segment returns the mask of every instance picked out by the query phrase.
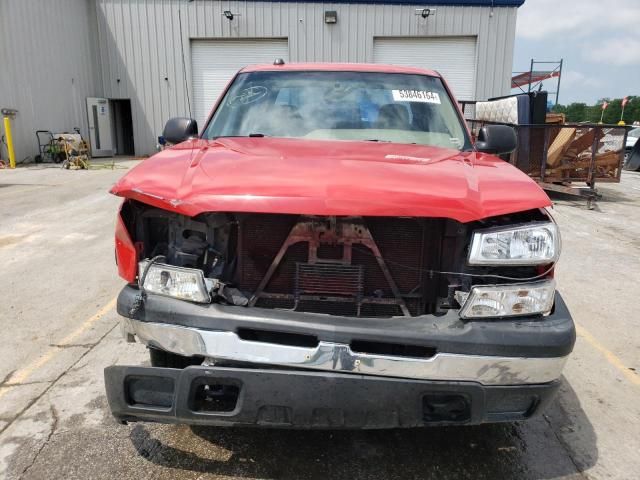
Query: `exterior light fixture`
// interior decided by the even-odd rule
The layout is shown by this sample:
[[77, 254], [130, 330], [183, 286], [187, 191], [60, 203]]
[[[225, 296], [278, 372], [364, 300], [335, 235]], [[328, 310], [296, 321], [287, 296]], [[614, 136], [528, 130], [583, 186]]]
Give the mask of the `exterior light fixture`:
[[237, 14], [232, 13], [230, 10], [226, 10], [221, 13], [230, 21], [233, 20], [235, 16], [240, 16], [240, 14], [235, 13]]
[[337, 11], [325, 11], [325, 23], [329, 24], [333, 24], [337, 23], [338, 20]]
[[415, 15], [418, 15], [425, 19], [431, 16], [436, 14], [436, 9], [430, 8], [423, 8], [419, 9], [415, 9]]

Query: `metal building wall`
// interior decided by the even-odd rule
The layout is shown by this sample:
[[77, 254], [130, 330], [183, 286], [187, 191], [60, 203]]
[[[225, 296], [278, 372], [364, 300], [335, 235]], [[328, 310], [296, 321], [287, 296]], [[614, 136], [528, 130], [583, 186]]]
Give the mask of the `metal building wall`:
[[[290, 61], [369, 62], [373, 61], [373, 41], [375, 37], [466, 35], [477, 36], [477, 65], [476, 98], [481, 99], [509, 93], [517, 9], [513, 7], [495, 7], [438, 6], [436, 15], [425, 19], [415, 14], [416, 5], [391, 5], [195, 0], [96, 0], [99, 37], [99, 51], [104, 95], [109, 98], [131, 98], [136, 154], [146, 154], [154, 151], [157, 136], [168, 117], [188, 114], [185, 82], [191, 92], [190, 39], [239, 38], [289, 38]], [[339, 23], [330, 26], [324, 23], [324, 10], [337, 10]], [[225, 9], [240, 14], [230, 22], [221, 14]], [[183, 71], [181, 52], [184, 52], [186, 76]], [[180, 21], [182, 25], [182, 40], [180, 34]]]
[[[96, 58], [97, 46], [95, 2], [90, 0], [0, 0], [0, 107], [18, 109], [19, 113], [11, 123], [17, 161], [38, 154], [35, 130], [71, 131], [75, 127], [80, 127], [83, 134], [87, 135], [86, 97], [101, 95], [100, 65]], [[1, 155], [7, 156], [4, 148]]]

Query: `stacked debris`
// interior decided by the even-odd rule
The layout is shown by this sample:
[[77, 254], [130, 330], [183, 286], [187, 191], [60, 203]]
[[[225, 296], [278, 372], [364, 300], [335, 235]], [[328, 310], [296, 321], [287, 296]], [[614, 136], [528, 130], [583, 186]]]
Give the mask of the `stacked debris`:
[[590, 182], [596, 179], [600, 181], [615, 181], [619, 179], [623, 153], [624, 128], [608, 127], [592, 125], [566, 125], [554, 122], [558, 127], [549, 129], [549, 136], [544, 181], [549, 182], [583, 181]]

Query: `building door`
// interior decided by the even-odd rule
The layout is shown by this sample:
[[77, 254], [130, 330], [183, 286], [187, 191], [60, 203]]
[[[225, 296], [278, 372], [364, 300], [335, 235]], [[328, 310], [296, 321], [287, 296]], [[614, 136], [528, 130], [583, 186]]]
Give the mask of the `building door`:
[[129, 99], [110, 99], [113, 148], [114, 155], [134, 155], [135, 150], [134, 145], [134, 139], [131, 103]]
[[86, 100], [87, 104], [87, 108], [91, 154], [95, 157], [113, 156], [111, 117], [108, 99], [91, 97]]
[[458, 100], [475, 100], [476, 72], [476, 37], [470, 36], [462, 37], [380, 38], [374, 39], [374, 62], [417, 67], [439, 71], [446, 80]]
[[217, 99], [236, 72], [247, 65], [263, 63], [272, 64], [278, 57], [288, 62], [288, 41], [284, 39], [245, 39], [241, 40], [192, 40], [191, 51], [192, 85], [193, 91], [193, 115], [202, 131], [204, 124]]

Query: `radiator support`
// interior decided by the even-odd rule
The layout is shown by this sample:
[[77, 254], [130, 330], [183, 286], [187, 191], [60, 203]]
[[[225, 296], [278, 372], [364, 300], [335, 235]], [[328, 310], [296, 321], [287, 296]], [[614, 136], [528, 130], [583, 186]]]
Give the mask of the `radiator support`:
[[[359, 316], [361, 304], [373, 303], [397, 305], [405, 316], [411, 316], [409, 311], [372, 235], [360, 217], [329, 218], [304, 217], [293, 226], [248, 303], [253, 307], [260, 298], [293, 299], [295, 310], [301, 300], [328, 302], [355, 302]], [[296, 290], [290, 294], [277, 294], [264, 292], [290, 246], [303, 242], [308, 245], [308, 263], [296, 263]], [[363, 271], [361, 266], [351, 264], [353, 245], [361, 245], [369, 250], [383, 273], [393, 297], [373, 296], [366, 297], [362, 295]], [[342, 258], [329, 260], [318, 257], [318, 250], [321, 245], [342, 246]], [[328, 281], [323, 286], [323, 279]]]

